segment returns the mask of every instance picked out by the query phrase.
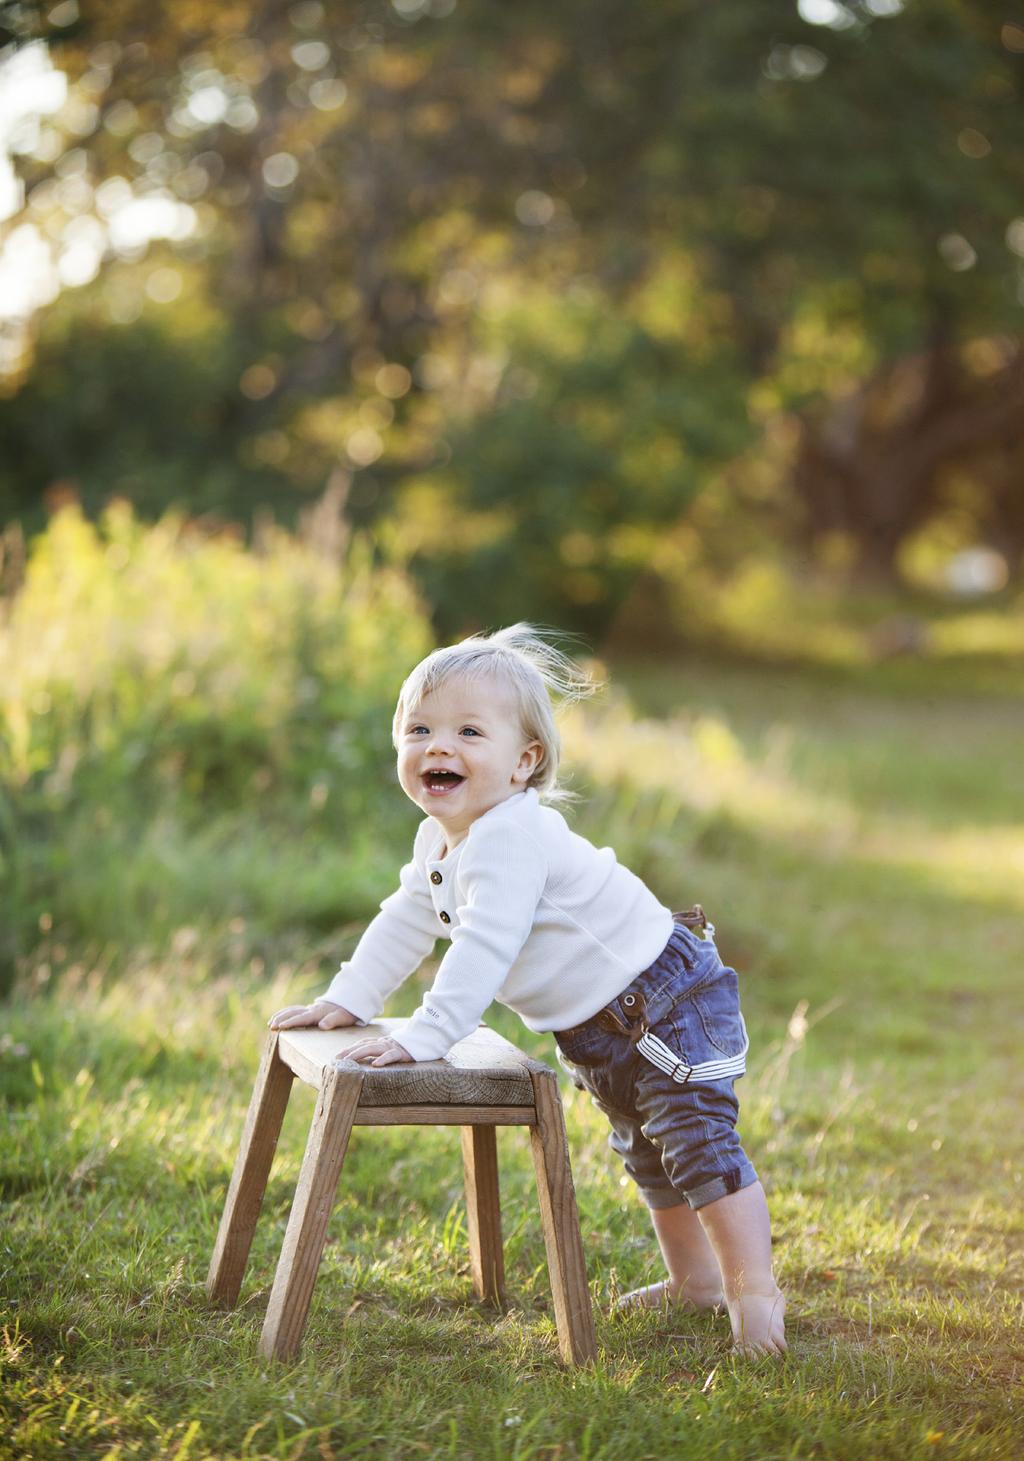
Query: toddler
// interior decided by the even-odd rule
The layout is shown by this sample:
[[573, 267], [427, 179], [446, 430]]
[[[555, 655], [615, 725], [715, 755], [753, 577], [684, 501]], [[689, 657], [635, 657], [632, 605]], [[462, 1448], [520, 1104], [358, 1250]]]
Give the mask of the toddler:
[[415, 668], [402, 686], [392, 726], [400, 785], [425, 814], [400, 881], [320, 1000], [278, 1011], [268, 1023], [277, 1030], [313, 1024], [325, 1029], [370, 1022], [443, 936], [451, 941], [419, 1010], [389, 1037], [363, 1040], [345, 1055], [375, 1065], [437, 1059], [476, 1028], [492, 999], [509, 1006], [532, 1030], [553, 1032], [562, 1063], [612, 1123], [611, 1143], [650, 1209], [668, 1279], [625, 1295], [619, 1304], [652, 1306], [674, 1300], [703, 1310], [726, 1303], [737, 1348], [766, 1354], [784, 1352], [784, 1301], [773, 1276], [769, 1219], [764, 1191], [737, 1135], [734, 1081], [744, 1070], [747, 1045], [735, 971], [723, 965], [703, 915], [673, 915], [608, 847], [599, 849], [572, 830], [551, 803], [568, 797], [557, 785], [560, 744], [551, 702], [577, 699], [597, 688], [578, 667], [525, 623], [436, 650]]

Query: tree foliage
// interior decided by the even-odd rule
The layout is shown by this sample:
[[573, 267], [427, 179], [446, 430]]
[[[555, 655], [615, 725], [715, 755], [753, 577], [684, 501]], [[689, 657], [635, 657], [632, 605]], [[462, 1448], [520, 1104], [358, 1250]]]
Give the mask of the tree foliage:
[[62, 240], [80, 219], [128, 197], [173, 200], [194, 212], [186, 234], [142, 248], [109, 241], [98, 276], [45, 311], [0, 415], [0, 498], [6, 513], [30, 514], [53, 483], [73, 478], [91, 507], [117, 492], [156, 512], [168, 499], [244, 517], [258, 501], [286, 514], [346, 473], [351, 516], [410, 546], [447, 622], [503, 613], [499, 583], [541, 612], [599, 629], [656, 536], [718, 470], [780, 421], [796, 422], [794, 457], [778, 486], [803, 542], [845, 534], [864, 565], [890, 572], [906, 539], [969, 487], [974, 527], [1021, 555], [1018, 471], [1022, 218], [1024, 29], [988, 0], [768, 0], [724, 6], [669, 0], [654, 6], [383, 0], [331, 4], [254, 0], [215, 5], [110, 0], [55, 28], [67, 8], [6, 7], [19, 44], [43, 35], [73, 84], [68, 106], [20, 156], [28, 220]]

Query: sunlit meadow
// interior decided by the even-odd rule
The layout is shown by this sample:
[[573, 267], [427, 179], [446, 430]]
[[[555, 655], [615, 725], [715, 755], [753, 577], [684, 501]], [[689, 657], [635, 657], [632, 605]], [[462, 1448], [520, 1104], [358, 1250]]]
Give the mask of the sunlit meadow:
[[[169, 521], [147, 531], [116, 512], [98, 533], [73, 514], [56, 519], [2, 621], [4, 950], [12, 986], [0, 1036], [4, 1131], [0, 1161], [0, 1456], [644, 1458], [694, 1451], [719, 1457], [1008, 1457], [1020, 1454], [1022, 1134], [1020, 1125], [1024, 871], [1021, 669], [977, 625], [959, 632], [984, 655], [872, 666], [610, 659], [608, 691], [564, 722], [577, 829], [617, 850], [675, 908], [700, 900], [716, 923], [723, 956], [740, 969], [754, 1058], [742, 1087], [744, 1138], [769, 1190], [780, 1279], [790, 1299], [790, 1355], [783, 1365], [734, 1361], [725, 1320], [669, 1312], [611, 1317], [614, 1294], [659, 1274], [645, 1215], [607, 1152], [602, 1121], [579, 1092], [563, 1087], [601, 1351], [593, 1370], [566, 1372], [558, 1359], [526, 1136], [500, 1134], [509, 1306], [501, 1314], [471, 1300], [457, 1132], [440, 1129], [356, 1130], [300, 1359], [270, 1367], [255, 1348], [311, 1112], [308, 1091], [294, 1094], [238, 1310], [210, 1309], [202, 1286], [269, 1011], [320, 989], [392, 882], [416, 823], [389, 766], [388, 717], [398, 678], [431, 641], [425, 615], [401, 569], [272, 533], [255, 549]], [[493, 1024], [550, 1062], [553, 1045], [496, 1007]], [[423, 978], [393, 1000], [395, 1014], [416, 1004]]]

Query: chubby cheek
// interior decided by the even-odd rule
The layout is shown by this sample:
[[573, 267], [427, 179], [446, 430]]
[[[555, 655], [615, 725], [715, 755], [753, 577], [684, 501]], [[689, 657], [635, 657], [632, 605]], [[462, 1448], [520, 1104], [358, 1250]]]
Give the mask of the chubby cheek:
[[411, 757], [399, 755], [397, 766], [397, 772], [400, 785], [407, 795], [415, 798], [422, 789], [420, 782], [413, 765]]

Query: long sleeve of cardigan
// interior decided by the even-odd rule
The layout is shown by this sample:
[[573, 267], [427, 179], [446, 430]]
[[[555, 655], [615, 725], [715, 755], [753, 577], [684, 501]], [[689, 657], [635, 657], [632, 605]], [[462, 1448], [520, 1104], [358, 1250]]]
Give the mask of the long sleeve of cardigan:
[[436, 915], [424, 883], [423, 870], [417, 866], [415, 858], [401, 869], [399, 888], [381, 903], [380, 911], [366, 928], [350, 960], [344, 961], [322, 997], [347, 1009], [362, 1022], [372, 1021], [380, 1012], [390, 994], [402, 984], [432, 950], [437, 936]]
[[498, 994], [533, 927], [547, 875], [547, 862], [542, 847], [527, 833], [512, 824], [478, 822], [467, 842], [458, 870], [458, 921], [432, 986], [414, 1015], [391, 1033], [416, 1061], [440, 1058], [456, 1043], [475, 1029], [487, 1007]]

